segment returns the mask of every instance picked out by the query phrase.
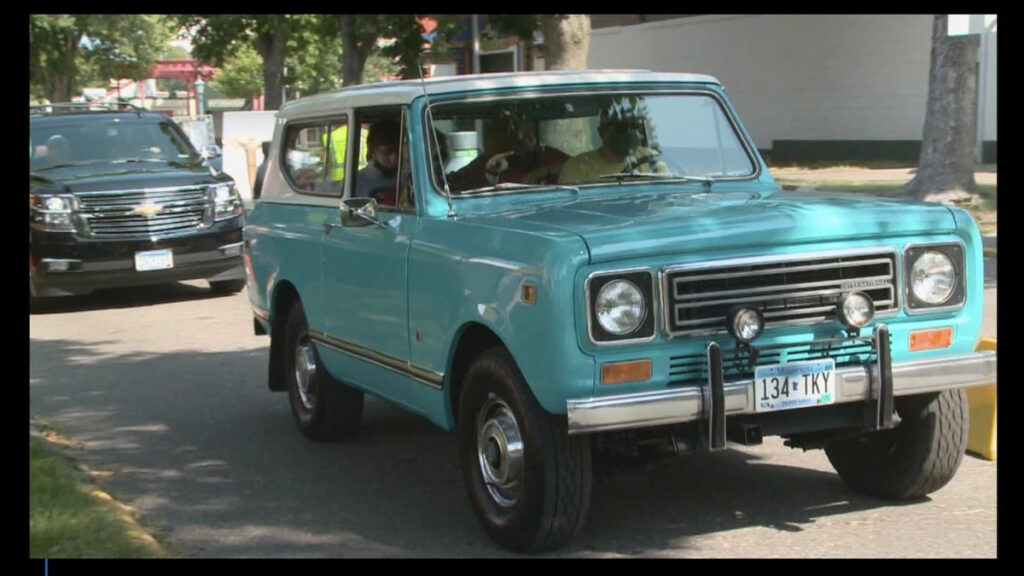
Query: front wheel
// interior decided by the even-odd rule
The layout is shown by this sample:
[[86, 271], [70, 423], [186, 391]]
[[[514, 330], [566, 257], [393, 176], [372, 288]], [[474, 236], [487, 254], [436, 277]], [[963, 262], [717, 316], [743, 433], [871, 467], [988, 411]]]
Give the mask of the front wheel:
[[825, 446], [826, 455], [841, 478], [854, 490], [867, 495], [889, 499], [905, 499], [918, 498], [942, 488], [952, 479], [961, 464], [966, 448], [968, 433], [968, 405], [966, 393], [962, 388], [938, 393], [899, 397], [895, 398], [896, 410], [901, 420], [895, 428], [831, 442]]
[[355, 435], [362, 414], [364, 398], [363, 391], [352, 388], [332, 378], [321, 365], [317, 352], [310, 338], [306, 319], [301, 303], [295, 302], [287, 317], [284, 335], [285, 345], [281, 348], [288, 387], [289, 401], [294, 420], [299, 428], [308, 438], [319, 441], [337, 439]]
[[589, 438], [568, 435], [565, 419], [546, 412], [535, 399], [511, 357], [504, 349], [496, 348], [483, 353], [468, 370], [458, 409], [458, 433], [459, 454], [464, 480], [474, 512], [493, 540], [505, 547], [522, 553], [556, 549], [569, 541], [584, 524], [590, 501], [592, 481], [592, 465]]

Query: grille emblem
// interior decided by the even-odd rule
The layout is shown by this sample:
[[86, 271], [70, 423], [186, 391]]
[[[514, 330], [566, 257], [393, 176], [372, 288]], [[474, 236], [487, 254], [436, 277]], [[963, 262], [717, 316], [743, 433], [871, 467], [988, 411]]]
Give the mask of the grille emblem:
[[132, 209], [132, 213], [148, 217], [154, 216], [163, 210], [163, 206], [159, 204], [141, 204], [136, 206]]

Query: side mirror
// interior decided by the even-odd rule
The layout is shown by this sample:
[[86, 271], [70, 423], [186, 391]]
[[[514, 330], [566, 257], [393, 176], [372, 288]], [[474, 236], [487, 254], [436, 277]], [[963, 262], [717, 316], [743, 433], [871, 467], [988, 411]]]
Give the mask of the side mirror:
[[377, 203], [375, 199], [359, 197], [361, 198], [351, 198], [341, 201], [340, 206], [340, 217], [342, 225], [355, 227], [368, 225], [372, 224], [383, 228], [387, 226], [377, 218]]
[[216, 158], [221, 156], [222, 152], [219, 146], [211, 144], [205, 147], [203, 151], [203, 156], [208, 159], [211, 158]]

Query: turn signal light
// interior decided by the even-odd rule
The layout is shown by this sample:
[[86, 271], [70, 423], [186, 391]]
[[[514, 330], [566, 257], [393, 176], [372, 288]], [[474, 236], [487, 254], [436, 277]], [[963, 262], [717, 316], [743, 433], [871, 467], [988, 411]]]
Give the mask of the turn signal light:
[[631, 382], [644, 381], [650, 379], [652, 371], [652, 364], [650, 359], [631, 361], [603, 364], [601, 370], [601, 383], [605, 385]]
[[909, 351], [915, 351], [934, 349], [946, 348], [951, 345], [952, 331], [952, 327], [942, 327], [944, 328], [915, 331], [910, 333], [909, 338]]

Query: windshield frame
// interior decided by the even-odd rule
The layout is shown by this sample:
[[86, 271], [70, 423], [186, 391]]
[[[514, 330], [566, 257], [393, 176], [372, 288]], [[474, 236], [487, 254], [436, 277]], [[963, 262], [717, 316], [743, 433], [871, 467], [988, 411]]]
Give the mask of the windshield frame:
[[[762, 159], [724, 96], [717, 91], [706, 87], [657, 84], [653, 85], [638, 83], [633, 85], [566, 87], [549, 90], [532, 88], [528, 90], [516, 89], [503, 89], [489, 94], [452, 96], [441, 99], [432, 98], [422, 109], [421, 124], [422, 136], [427, 142], [426, 150], [429, 159], [436, 153], [427, 131], [433, 120], [433, 107], [460, 103], [474, 103], [586, 95], [617, 95], [624, 94], [647, 95], [697, 95], [710, 97], [716, 102], [754, 168], [753, 173], [741, 176], [721, 176], [713, 178], [713, 182], [757, 181], [764, 171]], [[700, 184], [691, 177], [680, 176], [679, 178], [643, 179], [572, 184], [582, 190], [628, 186], [632, 187], [683, 183]], [[486, 196], [501, 196], [536, 192], [546, 188], [558, 190], [557, 186], [538, 184], [521, 188], [488, 192], [481, 194], [451, 194], [451, 200], [458, 200]], [[448, 199], [444, 189], [437, 186], [437, 182], [444, 182], [444, 176], [436, 174], [434, 162], [427, 162], [430, 186], [440, 197]]]

